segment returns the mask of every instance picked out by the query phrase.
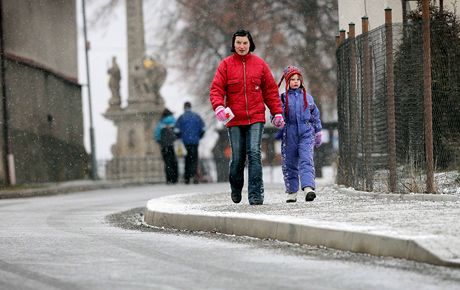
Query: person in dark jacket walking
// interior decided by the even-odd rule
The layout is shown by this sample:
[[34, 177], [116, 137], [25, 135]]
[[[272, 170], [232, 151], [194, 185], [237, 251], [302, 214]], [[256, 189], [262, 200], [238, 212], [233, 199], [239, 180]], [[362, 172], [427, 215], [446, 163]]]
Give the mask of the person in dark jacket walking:
[[[210, 88], [210, 102], [218, 120], [226, 123], [232, 153], [230, 164], [229, 178], [231, 189], [231, 197], [234, 203], [239, 203], [242, 198], [241, 194], [244, 183], [244, 169], [247, 156], [248, 162], [248, 200], [251, 205], [263, 205], [264, 195], [261, 155], [261, 142], [265, 120], [265, 105], [269, 108], [270, 112], [274, 117], [272, 123], [279, 128], [284, 126], [281, 103], [279, 98], [277, 86], [270, 69], [264, 60], [252, 53], [255, 49], [255, 44], [249, 31], [241, 29], [234, 33], [232, 39], [232, 50], [233, 54], [222, 60], [218, 67]], [[233, 112], [234, 117], [228, 121], [230, 115], [228, 108]]]
[[279, 86], [285, 79], [286, 91], [280, 95], [283, 106], [283, 112], [286, 123], [278, 136], [281, 137], [282, 169], [287, 197], [286, 202], [296, 202], [299, 188], [299, 179], [301, 188], [305, 195], [305, 201], [312, 201], [316, 198], [315, 187], [314, 148], [320, 147], [322, 140], [322, 127], [319, 110], [316, 105], [312, 96], [307, 93], [300, 69], [294, 66], [288, 66], [283, 71], [283, 76], [280, 81]]
[[178, 165], [177, 158], [175, 153], [174, 142], [176, 140], [176, 136], [174, 130], [175, 123], [176, 121], [171, 111], [165, 108], [162, 114], [159, 122], [155, 129], [154, 135], [155, 139], [160, 145], [162, 157], [164, 162], [164, 167], [166, 178], [166, 184], [176, 184], [178, 180]]
[[195, 184], [199, 183], [197, 176], [197, 169], [199, 157], [198, 150], [199, 143], [205, 132], [205, 124], [201, 117], [196, 113], [191, 110], [192, 107], [190, 102], [184, 102], [184, 112], [178, 119], [175, 126], [175, 132], [178, 137], [181, 138], [186, 150], [184, 176], [184, 183], [189, 184], [192, 177]]

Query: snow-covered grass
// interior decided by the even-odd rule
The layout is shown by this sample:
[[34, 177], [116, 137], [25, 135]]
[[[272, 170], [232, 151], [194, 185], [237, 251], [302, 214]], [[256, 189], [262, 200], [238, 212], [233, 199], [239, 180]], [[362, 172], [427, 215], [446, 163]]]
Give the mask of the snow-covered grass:
[[451, 171], [447, 172], [435, 173], [435, 182], [437, 190], [438, 193], [447, 194], [452, 194], [460, 196], [460, 173], [457, 171]]
[[[397, 189], [398, 193], [424, 193], [426, 186], [426, 175], [422, 172], [409, 171], [404, 174], [400, 168], [397, 175]], [[460, 173], [457, 171], [448, 171], [446, 172], [438, 172], [434, 174], [435, 192], [441, 194], [447, 194], [460, 195]], [[374, 192], [389, 192], [389, 178], [387, 170], [379, 170], [374, 175]]]

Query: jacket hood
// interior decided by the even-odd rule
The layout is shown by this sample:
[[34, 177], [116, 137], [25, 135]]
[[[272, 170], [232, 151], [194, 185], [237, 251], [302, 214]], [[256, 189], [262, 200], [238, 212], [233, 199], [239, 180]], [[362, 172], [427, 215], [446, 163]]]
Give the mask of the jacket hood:
[[167, 116], [162, 119], [162, 123], [164, 123], [166, 125], [174, 125], [175, 123], [175, 119], [173, 115], [169, 115]]

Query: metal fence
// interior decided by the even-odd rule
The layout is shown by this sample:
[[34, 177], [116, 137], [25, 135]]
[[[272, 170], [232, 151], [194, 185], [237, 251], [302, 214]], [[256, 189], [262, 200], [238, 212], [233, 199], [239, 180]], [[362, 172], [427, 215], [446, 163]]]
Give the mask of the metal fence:
[[[425, 136], [423, 78], [423, 43], [421, 22], [415, 21], [405, 24], [387, 24], [366, 33], [366, 19], [363, 19], [363, 34], [354, 38], [354, 27], [350, 25], [349, 38], [341, 42], [337, 50], [338, 76], [339, 159], [337, 182], [360, 190], [373, 191], [425, 192], [426, 167], [425, 156]], [[435, 173], [460, 169], [460, 45], [459, 30], [452, 25], [440, 19], [431, 23], [432, 105], [434, 163]], [[396, 167], [391, 169], [392, 159]]]
[[[115, 158], [110, 160], [102, 159], [98, 160], [97, 167], [98, 177], [102, 179], [134, 182], [139, 183], [164, 183], [166, 180], [164, 169], [164, 162], [162, 158], [149, 156], [148, 157]], [[200, 158], [198, 166], [196, 179], [201, 183], [217, 182], [216, 169], [216, 160], [209, 158]], [[184, 171], [185, 161], [185, 157], [178, 157], [178, 172], [181, 182]]]

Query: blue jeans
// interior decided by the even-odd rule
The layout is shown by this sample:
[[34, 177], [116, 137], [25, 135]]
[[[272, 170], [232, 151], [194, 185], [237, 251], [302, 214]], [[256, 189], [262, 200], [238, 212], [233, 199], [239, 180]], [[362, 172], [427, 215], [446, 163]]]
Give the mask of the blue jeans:
[[229, 179], [232, 192], [237, 192], [241, 193], [244, 183], [244, 169], [246, 161], [246, 155], [248, 158], [248, 199], [250, 204], [257, 203], [262, 203], [264, 199], [264, 192], [262, 172], [261, 151], [261, 142], [264, 124], [262, 123], [256, 123], [246, 126], [236, 126], [228, 128], [228, 135], [232, 151], [232, 155], [230, 163], [230, 168]]

